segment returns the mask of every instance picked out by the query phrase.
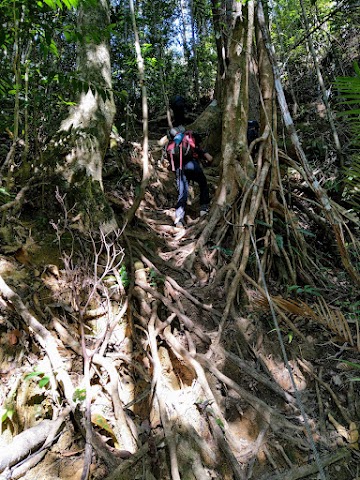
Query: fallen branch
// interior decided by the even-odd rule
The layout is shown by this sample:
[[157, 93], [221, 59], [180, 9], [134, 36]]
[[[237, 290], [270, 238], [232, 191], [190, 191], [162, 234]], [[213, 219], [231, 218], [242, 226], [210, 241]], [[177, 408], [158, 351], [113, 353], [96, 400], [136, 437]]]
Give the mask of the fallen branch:
[[346, 411], [342, 406], [339, 400], [334, 392], [329, 385], [320, 378], [299, 358], [298, 360], [299, 364], [303, 367], [305, 371], [315, 378], [318, 383], [326, 389], [332, 398], [338, 409], [345, 420], [349, 425], [352, 421]]
[[22, 300], [6, 283], [0, 274], [0, 294], [4, 299], [10, 301], [18, 314], [33, 332], [36, 339], [49, 357], [57, 381], [63, 385], [65, 397], [72, 410], [76, 407], [73, 400], [74, 390], [72, 383], [60, 354], [59, 353], [55, 339], [51, 334], [29, 311], [24, 304]]
[[14, 437], [14, 440], [9, 445], [1, 447], [0, 466], [0, 471], [2, 471], [6, 468], [14, 465], [20, 461], [32, 451], [41, 445], [45, 441], [51, 430], [52, 426], [52, 420], [44, 420], [33, 427], [26, 430]]
[[17, 464], [24, 458], [28, 456], [31, 452], [45, 442], [42, 446], [40, 452], [36, 452], [33, 456], [26, 460], [22, 467], [15, 467], [14, 474], [12, 471], [10, 478], [19, 478], [24, 471], [27, 471], [38, 463], [42, 458], [41, 452], [51, 445], [57, 433], [71, 409], [68, 407], [54, 420], [45, 420], [15, 436], [12, 442], [8, 445], [2, 446], [0, 460], [0, 472]]
[[136, 281], [136, 284], [145, 291], [150, 294], [155, 298], [161, 300], [164, 304], [170, 311], [174, 312], [181, 322], [183, 322], [187, 329], [191, 331], [197, 335], [203, 342], [210, 344], [211, 340], [209, 336], [201, 329], [195, 325], [191, 319], [187, 316], [180, 312], [180, 310], [173, 305], [171, 301], [169, 301], [166, 297], [144, 283]]
[[[312, 474], [315, 474], [319, 471], [316, 462], [310, 463], [312, 464], [295, 467], [292, 469], [282, 473], [276, 474], [270, 477], [266, 473], [266, 476], [262, 477], [261, 480], [296, 480], [307, 477]], [[323, 467], [330, 465], [337, 462], [341, 460], [347, 460], [351, 457], [351, 453], [348, 449], [344, 448], [333, 453], [320, 457], [320, 460]]]
[[[40, 436], [43, 437], [46, 432], [48, 433], [45, 442], [38, 451], [29, 457], [25, 459], [19, 464], [15, 465], [11, 470], [11, 474], [10, 478], [13, 479], [22, 478], [26, 472], [35, 467], [43, 458], [46, 454], [48, 449], [53, 443], [60, 429], [66, 418], [69, 414], [71, 410], [69, 406], [60, 413], [60, 415], [54, 420], [50, 421], [49, 428], [44, 431], [42, 427], [40, 430]], [[28, 455], [31, 451], [29, 443], [27, 441], [28, 452], [24, 457]], [[36, 434], [38, 434], [38, 431], [32, 433], [31, 437]], [[25, 433], [33, 429], [31, 428], [22, 433]], [[14, 450], [16, 450], [18, 447], [15, 443]], [[38, 425], [42, 425], [44, 421]], [[15, 442], [17, 437], [16, 436], [14, 440]], [[12, 441], [12, 446], [14, 443]], [[26, 443], [26, 437], [25, 440]]]
[[3, 212], [12, 208], [15, 206], [16, 206], [20, 207], [23, 200], [26, 192], [29, 188], [28, 184], [27, 186], [23, 187], [17, 194], [14, 200], [11, 201], [0, 206], [0, 212]]

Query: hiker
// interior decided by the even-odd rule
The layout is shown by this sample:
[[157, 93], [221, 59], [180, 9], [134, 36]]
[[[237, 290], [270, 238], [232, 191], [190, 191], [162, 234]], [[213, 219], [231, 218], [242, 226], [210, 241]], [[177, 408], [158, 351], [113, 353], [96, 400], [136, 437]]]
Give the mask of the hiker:
[[176, 95], [171, 99], [170, 104], [170, 106], [173, 112], [173, 127], [177, 127], [185, 124], [185, 112], [186, 102], [185, 98], [180, 95]]
[[200, 217], [208, 214], [210, 202], [208, 184], [200, 163], [201, 161], [206, 165], [210, 164], [214, 158], [210, 154], [200, 147], [201, 139], [201, 135], [195, 133], [190, 131], [186, 131], [182, 126], [177, 128], [172, 128], [169, 133], [169, 142], [167, 148], [167, 155], [173, 170], [176, 174], [176, 181], [178, 192], [178, 197], [176, 205], [175, 220], [175, 226], [180, 228], [185, 226], [185, 214], [188, 195], [189, 181], [194, 181], [198, 183], [200, 190]]
[[[247, 140], [248, 146], [257, 138], [259, 137], [259, 131], [260, 127], [258, 121], [256, 120], [250, 120], [248, 121], [247, 134]], [[257, 150], [257, 146], [255, 146], [254, 152], [255, 154]]]

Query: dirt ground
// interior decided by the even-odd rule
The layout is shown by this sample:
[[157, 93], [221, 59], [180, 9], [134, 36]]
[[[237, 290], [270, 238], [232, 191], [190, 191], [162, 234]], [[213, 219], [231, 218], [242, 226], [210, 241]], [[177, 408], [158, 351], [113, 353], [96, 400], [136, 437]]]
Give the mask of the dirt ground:
[[[128, 451], [130, 458], [146, 444], [149, 450], [114, 479], [170, 479], [167, 451], [163, 440], [167, 435], [160, 407], [156, 408], [150, 399], [153, 383], [154, 367], [149, 360], [150, 338], [146, 330], [154, 302], [153, 291], [158, 292], [158, 320], [165, 323], [173, 313], [178, 318], [171, 323], [171, 338], [162, 333], [157, 337], [162, 387], [171, 430], [176, 432], [176, 449], [183, 479], [232, 478], [229, 459], [216, 441], [216, 423], [225, 438], [233, 438], [237, 448], [235, 456], [240, 463], [242, 478], [261, 480], [306, 478], [313, 480], [320, 478], [317, 469], [310, 471], [315, 462], [306, 422], [310, 429], [313, 444], [322, 460], [331, 458], [324, 468], [328, 480], [360, 480], [360, 461], [358, 439], [360, 416], [359, 382], [353, 381], [359, 368], [359, 341], [355, 316], [346, 316], [353, 340], [353, 345], [333, 328], [298, 314], [288, 316], [301, 337], [288, 324], [280, 322], [281, 333], [297, 391], [296, 393], [281, 351], [274, 322], [268, 307], [255, 291], [248, 288], [248, 300], [241, 297], [217, 344], [218, 328], [225, 302], [226, 286], [221, 282], [214, 281], [219, 265], [216, 245], [208, 245], [193, 270], [187, 271], [185, 262], [207, 220], [198, 216], [198, 194], [196, 185], [191, 187], [185, 230], [173, 227], [176, 192], [173, 175], [160, 162], [161, 151], [153, 146], [153, 177], [133, 225], [127, 229], [123, 263], [129, 275], [140, 275], [151, 291], [135, 286], [132, 296], [132, 320], [125, 316], [113, 327], [103, 357], [112, 361], [118, 376], [119, 396], [131, 428], [136, 430], [136, 445], [127, 442], [114, 413], [114, 400], [109, 386], [111, 374], [98, 365], [94, 366], [91, 384], [92, 426], [110, 451]], [[29, 207], [27, 214], [11, 220], [1, 231], [0, 274], [13, 291], [21, 298], [29, 312], [51, 333], [67, 371], [80, 397], [84, 389], [82, 354], [61, 331], [59, 323], [79, 346], [81, 339], [78, 314], [69, 285], [72, 269], [66, 268], [52, 228], [40, 228], [41, 217]], [[0, 437], [0, 452], [8, 445], [16, 445], [16, 436], [42, 421], [55, 419], [64, 408], [64, 400], [51, 370], [48, 358], [33, 332], [19, 316], [19, 312], [0, 296], [0, 404], [2, 408], [2, 429]], [[4, 471], [0, 478], [22, 478], [28, 480], [81, 479], [84, 465], [84, 435], [72, 416], [67, 416], [58, 434], [37, 465], [16, 477], [14, 467], [21, 468], [18, 461], [13, 464], [10, 477]], [[108, 158], [108, 169], [116, 167], [106, 180], [106, 190], [117, 214], [130, 205], [134, 194], [134, 179], [139, 177], [139, 166], [135, 160], [133, 170], [117, 167], [116, 161]], [[85, 338], [89, 349], [93, 348], [104, 330], [103, 300], [100, 293], [91, 303], [86, 322]], [[199, 384], [197, 367], [181, 354], [181, 346], [188, 351], [195, 352], [203, 369], [215, 404], [220, 408], [220, 415], [211, 412], [211, 403]], [[110, 478], [109, 464], [101, 456], [93, 454], [90, 466], [91, 479]], [[323, 296], [331, 303], [335, 297], [346, 299], [348, 285], [341, 280], [341, 273], [333, 271], [339, 278], [337, 291], [329, 289]], [[124, 305], [129, 286], [125, 284], [110, 297], [113, 309]], [[206, 169], [212, 196], [218, 179], [217, 168]], [[227, 377], [223, 381], [209, 368], [214, 367]], [[316, 305], [316, 297], [306, 297], [306, 304]], [[105, 280], [113, 287], [116, 282], [110, 275]], [[85, 398], [79, 398], [80, 410]], [[307, 414], [305, 423], [301, 406]], [[218, 346], [210, 350], [209, 343]], [[211, 428], [211, 418], [217, 420]], [[171, 348], [172, 340], [178, 347]], [[227, 253], [222, 252], [224, 263]]]

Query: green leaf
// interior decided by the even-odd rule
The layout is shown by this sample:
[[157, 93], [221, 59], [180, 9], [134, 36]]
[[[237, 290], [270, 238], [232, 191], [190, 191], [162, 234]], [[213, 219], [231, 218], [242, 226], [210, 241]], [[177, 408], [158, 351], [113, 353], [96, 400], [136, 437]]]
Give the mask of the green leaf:
[[56, 2], [53, 0], [44, 0], [44, 1], [51, 9], [56, 10], [57, 6], [56, 8]]
[[344, 363], [348, 365], [354, 367], [352, 368], [359, 369], [360, 371], [360, 362], [359, 364], [357, 363], [352, 362], [345, 360], [341, 360], [340, 358], [339, 362]]
[[43, 373], [45, 372], [34, 371], [30, 373], [25, 376], [25, 380], [29, 380], [36, 377], [40, 377], [45, 374]]
[[52, 39], [49, 46], [50, 51], [57, 57], [59, 58], [60, 56], [56, 45], [53, 39]]
[[93, 413], [91, 416], [91, 422], [107, 432], [112, 436], [115, 441], [117, 440], [114, 432], [112, 428], [107, 421], [102, 415], [97, 413]]
[[221, 419], [219, 418], [217, 418], [216, 421], [217, 425], [218, 425], [223, 429], [224, 429], [224, 425]]
[[8, 418], [11, 420], [15, 412], [15, 410], [13, 407], [9, 407], [5, 406], [4, 407], [2, 410], [1, 419], [1, 423], [5, 422]]
[[76, 389], [73, 395], [73, 401], [76, 402], [81, 402], [85, 400], [86, 398], [86, 389]]
[[354, 70], [356, 74], [360, 77], [360, 68], [358, 62], [355, 61], [354, 64]]
[[316, 237], [316, 235], [310, 231], [308, 230], [299, 228], [298, 231], [304, 234], [305, 235], [312, 237]]
[[268, 228], [272, 228], [272, 225], [269, 224], [263, 221], [259, 220], [257, 220], [256, 218], [255, 223], [260, 225], [265, 226]]
[[320, 297], [321, 295], [319, 291], [317, 289], [310, 285], [305, 285], [303, 291], [304, 289], [304, 293], [307, 293], [313, 295], [318, 296]]
[[[353, 110], [349, 110], [341, 112], [337, 112], [337, 116], [355, 115], [359, 115], [360, 113], [360, 109], [351, 109]], [[345, 102], [348, 103], [358, 103], [358, 100], [357, 100], [353, 102]]]
[[44, 387], [49, 383], [50, 379], [48, 376], [44, 376], [39, 382], [39, 386], [42, 387]]
[[6, 196], [11, 197], [11, 194], [8, 192], [7, 191], [4, 187], [0, 187], [0, 194]]
[[302, 288], [298, 285], [290, 285], [292, 286], [288, 286], [287, 289], [289, 292], [294, 290], [298, 290]]
[[279, 248], [282, 249], [284, 248], [284, 245], [283, 236], [278, 234], [276, 236], [276, 242]]

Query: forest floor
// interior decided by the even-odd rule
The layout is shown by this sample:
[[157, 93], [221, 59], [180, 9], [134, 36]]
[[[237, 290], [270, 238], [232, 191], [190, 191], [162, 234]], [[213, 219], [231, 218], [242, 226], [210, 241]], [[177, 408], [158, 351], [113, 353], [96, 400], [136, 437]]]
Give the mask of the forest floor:
[[[360, 424], [360, 383], [353, 381], [360, 366], [358, 321], [348, 308], [360, 300], [358, 293], [348, 282], [342, 271], [333, 267], [331, 282], [321, 290], [322, 297], [339, 312], [343, 306], [346, 315], [337, 317], [340, 324], [345, 317], [350, 332], [336, 333], [335, 328], [298, 314], [290, 316], [295, 331], [286, 323], [279, 324], [297, 391], [296, 396], [268, 306], [255, 290], [248, 289], [250, 302], [239, 300], [238, 308], [219, 339], [218, 326], [225, 303], [226, 286], [214, 282], [216, 245], [208, 245], [202, 259], [190, 272], [186, 268], [186, 258], [193, 248], [194, 240], [206, 223], [206, 217], [199, 218], [196, 186], [191, 189], [185, 230], [173, 227], [176, 192], [173, 174], [160, 163], [161, 152], [154, 143], [152, 165], [154, 173], [135, 220], [125, 233], [123, 262], [130, 285], [110, 273], [101, 282], [108, 282], [106, 300], [100, 291], [91, 300], [86, 316], [85, 342], [88, 349], [94, 353], [91, 374], [91, 422], [100, 444], [90, 462], [90, 478], [147, 479], [168, 480], [175, 461], [182, 479], [246, 479], [265, 480], [306, 478], [313, 480], [320, 478], [312, 445], [320, 457], [327, 479], [360, 480], [360, 459], [358, 439]], [[0, 295], [0, 404], [2, 408], [2, 428], [0, 438], [0, 467], [8, 466], [0, 478], [23, 478], [27, 480], [82, 479], [85, 456], [84, 433], [72, 414], [66, 416], [48, 448], [41, 448], [47, 434], [27, 451], [19, 442], [19, 433], [32, 430], [44, 420], [53, 423], [65, 410], [64, 394], [50, 367], [51, 355], [41, 341], [47, 333], [34, 331], [17, 303]], [[77, 266], [66, 260], [69, 250], [58, 244], [54, 229], [41, 225], [41, 217], [29, 205], [23, 215], [12, 217], [1, 230], [0, 273], [7, 284], [19, 297], [29, 315], [38, 320], [55, 341], [55, 348], [74, 387], [79, 411], [85, 411], [84, 363], [78, 310], [74, 301], [74, 276], [78, 274]], [[134, 182], [140, 176], [140, 162], [133, 151], [133, 164], [118, 164], [118, 158], [108, 158], [109, 175], [105, 177], [106, 193], [119, 214], [130, 206], [135, 193]], [[315, 309], [321, 305], [311, 290], [287, 297]], [[38, 450], [42, 456], [24, 471], [19, 463]], [[212, 194], [218, 179], [217, 167], [206, 169]], [[107, 448], [118, 461], [112, 465], [103, 451]], [[279, 294], [275, 280], [269, 287], [274, 296]], [[24, 450], [10, 461], [9, 451]], [[233, 457], [239, 462], [239, 470], [231, 464]], [[225, 262], [227, 252], [221, 251]]]

